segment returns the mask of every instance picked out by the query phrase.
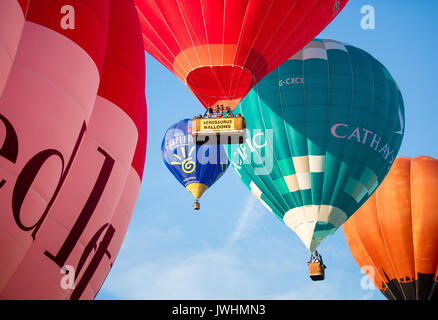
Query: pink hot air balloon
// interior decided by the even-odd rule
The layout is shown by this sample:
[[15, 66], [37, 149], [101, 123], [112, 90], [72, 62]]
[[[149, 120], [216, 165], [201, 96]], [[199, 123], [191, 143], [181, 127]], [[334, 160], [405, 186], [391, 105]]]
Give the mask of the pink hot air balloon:
[[146, 146], [146, 104], [144, 91], [145, 73], [143, 44], [137, 14], [132, 2], [125, 0], [71, 0], [67, 2], [48, 0], [1, 0], [0, 5], [0, 284], [0, 299], [91, 299], [95, 297], [116, 258], [131, 218], [142, 178]]

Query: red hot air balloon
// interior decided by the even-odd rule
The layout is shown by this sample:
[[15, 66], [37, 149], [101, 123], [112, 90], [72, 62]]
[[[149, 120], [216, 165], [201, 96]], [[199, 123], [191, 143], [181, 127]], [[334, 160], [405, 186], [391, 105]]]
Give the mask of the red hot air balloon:
[[2, 0], [0, 6], [0, 30], [0, 34], [0, 299], [93, 299], [106, 277], [118, 253], [129, 223], [137, 197], [142, 177], [146, 146], [146, 104], [144, 92], [145, 72], [143, 45], [136, 11], [132, 2], [124, 0], [69, 0], [67, 5], [51, 0]]
[[191, 1], [171, 0], [135, 0], [140, 19], [145, 49], [185, 83], [206, 108], [221, 104], [234, 108], [256, 83], [303, 47], [322, 31], [337, 15], [349, 0], [195, 0]]

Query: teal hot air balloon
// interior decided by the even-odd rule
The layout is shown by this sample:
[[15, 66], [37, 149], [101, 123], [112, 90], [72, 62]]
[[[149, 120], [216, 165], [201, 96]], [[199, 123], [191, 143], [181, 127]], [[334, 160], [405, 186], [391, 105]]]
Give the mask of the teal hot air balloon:
[[397, 154], [402, 141], [404, 129], [404, 105], [399, 88], [386, 68], [368, 53], [358, 48], [332, 40], [314, 40], [258, 83], [235, 110], [245, 116], [248, 130], [246, 144], [227, 146], [227, 153], [234, 170], [243, 182], [260, 201], [283, 222], [296, 232], [308, 249], [313, 252], [324, 238], [333, 233], [363, 204], [385, 177]]

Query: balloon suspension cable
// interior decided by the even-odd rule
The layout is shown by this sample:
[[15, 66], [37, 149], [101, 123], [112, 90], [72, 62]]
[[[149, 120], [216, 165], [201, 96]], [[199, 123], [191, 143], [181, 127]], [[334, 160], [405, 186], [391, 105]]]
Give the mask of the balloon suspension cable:
[[325, 271], [326, 267], [323, 262], [322, 256], [316, 250], [312, 253], [311, 254], [309, 263], [308, 261], [309, 269], [309, 274], [310, 278], [314, 281], [320, 281], [325, 279]]
[[309, 262], [314, 263], [318, 263], [318, 262], [322, 263], [323, 259], [322, 261], [322, 256], [316, 249], [315, 251], [311, 253]]

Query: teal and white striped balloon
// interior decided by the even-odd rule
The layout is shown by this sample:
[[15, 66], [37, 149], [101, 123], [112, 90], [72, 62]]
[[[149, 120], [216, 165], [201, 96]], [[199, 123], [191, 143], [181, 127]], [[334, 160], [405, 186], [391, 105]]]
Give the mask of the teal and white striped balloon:
[[235, 112], [240, 113], [245, 117], [248, 130], [246, 144], [228, 146], [227, 152], [234, 170], [249, 189], [276, 216], [297, 233], [307, 248], [313, 252], [324, 238], [334, 232], [364, 203], [386, 176], [400, 148], [404, 131], [404, 107], [401, 93], [396, 83], [386, 68], [368, 53], [360, 49], [337, 41], [316, 39], [259, 82], [236, 108]]

